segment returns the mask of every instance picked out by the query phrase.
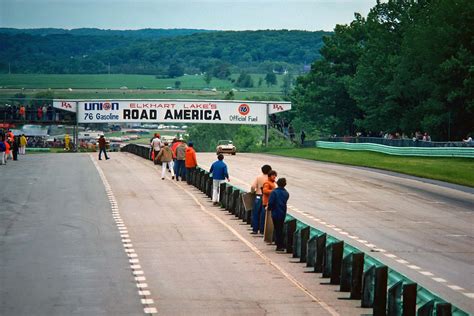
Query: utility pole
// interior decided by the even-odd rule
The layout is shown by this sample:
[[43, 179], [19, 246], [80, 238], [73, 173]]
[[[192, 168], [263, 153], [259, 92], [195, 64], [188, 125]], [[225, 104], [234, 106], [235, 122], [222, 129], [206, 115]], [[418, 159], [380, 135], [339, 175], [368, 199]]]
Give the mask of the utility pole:
[[268, 147], [269, 135], [269, 104], [267, 104], [266, 107], [266, 117], [265, 134], [265, 147]]

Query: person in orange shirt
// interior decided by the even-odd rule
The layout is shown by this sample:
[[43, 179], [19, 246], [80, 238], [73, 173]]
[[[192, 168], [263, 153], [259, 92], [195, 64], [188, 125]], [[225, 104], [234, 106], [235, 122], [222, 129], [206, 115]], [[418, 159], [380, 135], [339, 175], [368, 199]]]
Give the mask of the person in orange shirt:
[[11, 149], [11, 144], [10, 140], [6, 140], [4, 141], [5, 147], [5, 163], [9, 158], [13, 160], [13, 157]]
[[271, 193], [276, 187], [276, 182], [277, 173], [274, 169], [268, 172], [268, 180], [263, 184], [262, 191], [262, 204], [265, 209], [265, 213], [264, 236], [264, 241], [271, 243], [273, 240], [273, 231], [274, 229], [270, 211], [267, 209], [269, 198]]
[[185, 161], [186, 175], [186, 179], [188, 184], [191, 184], [191, 178], [192, 174], [196, 168], [197, 164], [196, 153], [193, 147], [193, 143], [189, 142], [185, 152]]
[[268, 179], [268, 174], [272, 169], [270, 165], [263, 165], [261, 168], [262, 174], [256, 177], [254, 181], [251, 186], [251, 192], [255, 194], [255, 198], [252, 211], [252, 230], [251, 234], [256, 234], [260, 231], [262, 235], [264, 232], [265, 210], [262, 204], [262, 189], [263, 185]]
[[26, 111], [25, 106], [21, 105], [20, 106], [19, 111], [20, 119], [25, 120], [26, 116]]

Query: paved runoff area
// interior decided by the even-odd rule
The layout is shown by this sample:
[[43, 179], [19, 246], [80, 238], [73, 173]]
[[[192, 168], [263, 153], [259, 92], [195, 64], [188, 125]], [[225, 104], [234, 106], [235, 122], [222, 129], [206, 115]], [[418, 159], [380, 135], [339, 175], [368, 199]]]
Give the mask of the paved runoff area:
[[[97, 154], [44, 154], [20, 156], [20, 160], [0, 167], [0, 176], [5, 184], [0, 192], [0, 315], [138, 315], [149, 314], [172, 315], [370, 315], [372, 310], [359, 308], [360, 301], [347, 300], [348, 295], [315, 274], [288, 254], [278, 254], [260, 238], [250, 234], [249, 226], [212, 204], [204, 194], [183, 182], [160, 179], [161, 167], [129, 153], [111, 153], [111, 160], [97, 161]], [[262, 164], [268, 163], [288, 180], [290, 213], [304, 221], [360, 248], [467, 311], [474, 312], [474, 268], [473, 231], [474, 193], [472, 189], [436, 184], [413, 178], [336, 165], [263, 155], [238, 154], [225, 157], [232, 183], [247, 190]], [[214, 153], [198, 153], [198, 164], [207, 169], [216, 158]]]

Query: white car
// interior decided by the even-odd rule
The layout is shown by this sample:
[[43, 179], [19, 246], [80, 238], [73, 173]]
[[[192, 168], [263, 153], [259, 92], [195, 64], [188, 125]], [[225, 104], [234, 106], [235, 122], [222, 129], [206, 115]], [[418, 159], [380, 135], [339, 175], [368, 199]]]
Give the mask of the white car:
[[234, 155], [236, 154], [236, 148], [233, 144], [231, 140], [219, 140], [216, 149], [216, 153], [219, 154], [224, 153], [228, 153]]

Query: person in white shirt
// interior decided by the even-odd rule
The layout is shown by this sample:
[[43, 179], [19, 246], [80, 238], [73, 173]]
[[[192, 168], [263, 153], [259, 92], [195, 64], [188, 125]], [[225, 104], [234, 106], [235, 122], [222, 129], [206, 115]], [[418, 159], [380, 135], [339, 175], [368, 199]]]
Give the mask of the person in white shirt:
[[158, 158], [158, 153], [159, 153], [163, 145], [159, 134], [155, 134], [155, 136], [151, 142], [151, 144], [150, 144], [153, 149], [154, 153], [153, 157], [154, 157], [156, 161], [157, 156]]

